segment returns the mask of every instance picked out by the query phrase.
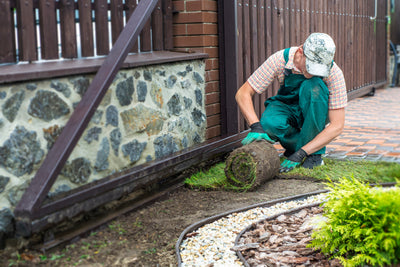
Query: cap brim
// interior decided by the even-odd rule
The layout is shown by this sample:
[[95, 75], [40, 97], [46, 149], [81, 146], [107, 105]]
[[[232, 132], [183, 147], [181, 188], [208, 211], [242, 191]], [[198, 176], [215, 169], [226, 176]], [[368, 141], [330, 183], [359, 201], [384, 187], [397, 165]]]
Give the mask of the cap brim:
[[324, 64], [314, 62], [308, 59], [306, 59], [306, 68], [308, 73], [314, 76], [328, 77], [330, 73], [330, 67]]

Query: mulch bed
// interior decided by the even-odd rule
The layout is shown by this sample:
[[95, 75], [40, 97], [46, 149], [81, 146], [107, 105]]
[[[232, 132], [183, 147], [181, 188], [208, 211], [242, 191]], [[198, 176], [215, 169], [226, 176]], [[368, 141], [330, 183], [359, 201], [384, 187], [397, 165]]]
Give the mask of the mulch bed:
[[312, 207], [303, 209], [298, 212], [291, 214], [281, 215], [274, 219], [261, 221], [252, 225], [250, 229], [242, 234], [237, 245], [232, 249], [240, 252], [248, 265], [249, 266], [343, 266], [338, 259], [332, 259], [316, 250], [307, 247], [311, 240], [311, 234], [318, 220], [325, 220], [322, 215], [323, 207]]

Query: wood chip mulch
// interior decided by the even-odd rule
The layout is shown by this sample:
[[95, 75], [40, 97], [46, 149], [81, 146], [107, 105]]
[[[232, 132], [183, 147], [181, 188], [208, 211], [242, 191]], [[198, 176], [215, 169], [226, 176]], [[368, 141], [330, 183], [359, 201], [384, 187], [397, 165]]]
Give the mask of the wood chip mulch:
[[264, 266], [336, 266], [343, 266], [338, 259], [329, 259], [329, 257], [311, 248], [307, 248], [307, 244], [311, 241], [311, 233], [318, 220], [324, 220], [322, 213], [322, 207], [313, 207], [311, 208], [305, 208], [293, 214], [281, 215], [275, 219], [262, 221], [252, 225], [251, 230], [245, 232], [241, 237], [238, 243], [232, 250], [236, 251], [240, 251], [244, 258], [250, 266], [255, 266], [259, 267]]

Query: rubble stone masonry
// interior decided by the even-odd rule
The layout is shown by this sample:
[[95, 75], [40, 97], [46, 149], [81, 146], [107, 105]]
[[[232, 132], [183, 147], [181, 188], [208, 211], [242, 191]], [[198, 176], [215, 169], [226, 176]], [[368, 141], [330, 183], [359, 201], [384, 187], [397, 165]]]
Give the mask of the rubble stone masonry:
[[[189, 147], [206, 139], [207, 118], [205, 105], [206, 65], [204, 59], [141, 67], [120, 71], [111, 85], [49, 193], [52, 196], [83, 185], [130, 167], [160, 158]], [[30, 182], [84, 94], [94, 76], [89, 74], [80, 76], [57, 78], [0, 86], [0, 234], [7, 232], [12, 220], [12, 212]]]

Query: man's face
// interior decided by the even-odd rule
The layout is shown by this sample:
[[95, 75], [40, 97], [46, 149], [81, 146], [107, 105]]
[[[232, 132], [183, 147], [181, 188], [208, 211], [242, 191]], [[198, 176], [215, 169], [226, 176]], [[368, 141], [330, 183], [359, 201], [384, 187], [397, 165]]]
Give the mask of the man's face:
[[309, 79], [313, 77], [313, 75], [312, 75], [307, 72], [306, 65], [306, 57], [305, 55], [302, 47], [300, 47], [300, 54], [299, 63], [298, 61], [299, 66], [298, 67], [306, 78]]

